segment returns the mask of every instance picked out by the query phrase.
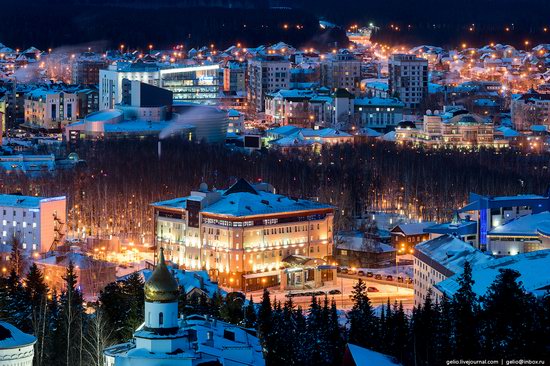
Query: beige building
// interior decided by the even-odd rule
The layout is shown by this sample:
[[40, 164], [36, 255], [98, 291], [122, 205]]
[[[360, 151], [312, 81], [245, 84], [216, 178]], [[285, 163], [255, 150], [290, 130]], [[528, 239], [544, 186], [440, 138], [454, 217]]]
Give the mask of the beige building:
[[331, 55], [326, 60], [321, 63], [321, 83], [332, 90], [339, 89], [344, 89], [356, 96], [358, 96], [360, 92], [361, 70], [361, 60], [357, 58], [354, 54], [346, 50], [345, 50], [337, 54]]
[[[167, 259], [190, 269], [207, 269], [212, 278], [227, 286], [246, 289], [271, 286], [281, 283], [281, 269], [287, 267], [291, 257], [297, 257], [318, 260], [317, 265], [326, 265], [325, 260], [332, 254], [333, 234], [333, 210], [331, 206], [312, 201], [292, 198], [277, 194], [269, 184], [261, 183], [252, 185], [241, 179], [226, 190], [209, 190], [206, 184], [202, 184], [199, 190], [191, 192], [189, 196], [152, 204], [154, 210], [155, 234], [157, 247], [164, 247]], [[296, 287], [310, 279], [302, 277], [290, 279], [292, 286]]]
[[416, 125], [409, 123], [400, 123], [396, 129], [396, 141], [400, 143], [406, 143], [431, 147], [464, 148], [478, 148], [482, 147], [497, 148], [503, 148], [508, 146], [508, 141], [495, 138], [494, 124], [477, 115], [468, 113], [458, 114], [447, 119], [436, 111], [432, 113], [429, 109], [421, 122]]
[[36, 89], [26, 94], [24, 101], [24, 123], [29, 127], [48, 130], [61, 130], [62, 127], [78, 118], [78, 98], [76, 94], [50, 90], [40, 89]]

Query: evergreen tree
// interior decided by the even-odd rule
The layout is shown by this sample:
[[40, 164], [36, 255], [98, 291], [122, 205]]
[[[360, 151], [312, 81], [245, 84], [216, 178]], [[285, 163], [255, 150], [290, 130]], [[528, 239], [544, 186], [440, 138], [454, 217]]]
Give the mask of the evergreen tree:
[[83, 360], [83, 343], [84, 321], [85, 320], [82, 295], [80, 291], [77, 287], [77, 277], [74, 265], [71, 261], [63, 278], [65, 284], [65, 288], [60, 297], [59, 306], [59, 313], [56, 337], [61, 345], [60, 351], [56, 356], [56, 363], [60, 365], [72, 366], [75, 365], [81, 365]]
[[536, 332], [532, 331], [537, 328], [536, 319], [536, 309], [535, 298], [524, 290], [522, 284], [517, 282], [517, 278], [520, 276], [519, 272], [508, 269], [500, 269], [499, 274], [482, 299], [483, 309], [481, 314], [482, 322], [483, 347], [484, 353], [498, 355], [503, 358], [508, 359], [531, 358], [538, 353], [540, 349], [546, 346], [544, 341], [536, 338]]
[[273, 318], [272, 309], [269, 291], [266, 289], [264, 289], [262, 299], [258, 313], [258, 331], [260, 338], [263, 344], [265, 350], [265, 341], [267, 336], [271, 333], [273, 325]]
[[328, 325], [327, 333], [328, 341], [328, 351], [330, 352], [328, 361], [330, 365], [339, 365], [342, 359], [344, 348], [344, 342], [342, 332], [339, 321], [338, 311], [337, 310], [336, 303], [333, 298], [331, 302], [329, 317], [327, 325]]
[[478, 317], [479, 311], [479, 306], [477, 297], [473, 290], [474, 282], [472, 278], [472, 269], [470, 263], [466, 261], [464, 267], [464, 271], [459, 277], [458, 282], [460, 286], [456, 293], [454, 294], [451, 305], [454, 335], [453, 339], [454, 349], [454, 354], [465, 359], [476, 359], [479, 355], [479, 338], [480, 338], [478, 325], [479, 321]]
[[257, 320], [257, 316], [255, 307], [252, 296], [251, 296], [248, 303], [245, 308], [245, 312], [243, 322], [243, 326], [246, 328], [252, 328], [256, 327]]
[[223, 301], [219, 312], [221, 318], [225, 321], [233, 324], [237, 324], [242, 322], [244, 314], [243, 313], [244, 295], [238, 292], [233, 292], [228, 294], [223, 299]]
[[48, 320], [48, 287], [44, 281], [44, 277], [42, 273], [38, 268], [35, 263], [33, 263], [24, 281], [25, 285], [25, 295], [30, 307], [29, 310], [29, 316], [30, 326], [37, 339], [35, 346], [35, 365], [42, 365], [45, 351], [46, 339], [47, 335], [49, 332], [47, 318]]
[[366, 291], [366, 283], [360, 279], [359, 279], [353, 288], [352, 295], [353, 305], [352, 310], [348, 313], [348, 317], [350, 325], [349, 332], [349, 342], [367, 348], [375, 348], [378, 340], [377, 327], [377, 319], [375, 315]]
[[108, 284], [101, 292], [99, 298], [100, 310], [105, 318], [112, 328], [112, 336], [113, 340], [119, 343], [124, 342], [131, 338], [134, 332], [143, 321], [144, 317], [144, 286], [143, 281], [139, 273], [134, 272], [125, 279]]
[[435, 364], [436, 346], [435, 338], [436, 334], [436, 322], [438, 318], [437, 310], [432, 301], [432, 292], [430, 288], [427, 294], [423, 305], [420, 306], [413, 311], [412, 325], [413, 347], [413, 357], [415, 365], [425, 365], [427, 366]]

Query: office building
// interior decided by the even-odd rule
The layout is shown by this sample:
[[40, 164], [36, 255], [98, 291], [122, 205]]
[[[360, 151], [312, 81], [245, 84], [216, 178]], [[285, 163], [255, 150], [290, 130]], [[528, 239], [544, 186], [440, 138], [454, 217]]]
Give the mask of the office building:
[[111, 65], [106, 69], [100, 70], [99, 92], [100, 96], [100, 109], [111, 109], [122, 102], [123, 94], [123, 79], [138, 81], [172, 91], [174, 103], [215, 104], [218, 100], [220, 88], [219, 81], [219, 65], [206, 65], [186, 66], [176, 65], [166, 66], [137, 61], [133, 63], [121, 62]]
[[[153, 203], [156, 245], [165, 248], [167, 258], [175, 263], [190, 269], [206, 268], [213, 279], [224, 285], [242, 289], [273, 286], [283, 282], [291, 286], [304, 285], [315, 279], [296, 273], [280, 273], [284, 262], [294, 256], [300, 256], [312, 261], [308, 265], [316, 265], [321, 272], [326, 258], [332, 254], [333, 234], [333, 207], [321, 203], [277, 194], [268, 183], [251, 184], [241, 179], [226, 190], [210, 190], [203, 182], [199, 190], [191, 192], [190, 196]], [[322, 275], [329, 276], [333, 269], [328, 268]], [[308, 272], [313, 277], [315, 271]], [[323, 277], [328, 281], [334, 278]], [[288, 277], [281, 279], [282, 274]]]

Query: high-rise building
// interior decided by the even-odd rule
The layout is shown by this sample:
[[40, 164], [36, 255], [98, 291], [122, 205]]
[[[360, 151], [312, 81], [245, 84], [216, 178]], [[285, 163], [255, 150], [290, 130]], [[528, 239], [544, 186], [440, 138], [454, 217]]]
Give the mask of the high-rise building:
[[248, 80], [247, 89], [249, 104], [253, 113], [263, 112], [265, 107], [265, 98], [266, 94], [275, 92], [282, 89], [288, 89], [290, 81], [290, 70], [291, 64], [285, 56], [277, 55], [261, 55], [254, 59], [248, 61]]
[[[224, 285], [239, 288], [251, 288], [259, 285], [273, 286], [283, 281], [280, 270], [284, 261], [289, 261], [288, 257], [299, 256], [303, 258], [311, 258], [313, 263], [320, 265], [332, 254], [333, 234], [333, 218], [334, 210], [331, 206], [312, 201], [288, 197], [275, 193], [273, 187], [266, 183], [250, 184], [242, 178], [226, 190], [211, 190], [203, 183], [198, 191], [193, 191], [186, 197], [153, 203], [156, 245], [165, 248], [167, 258], [189, 269], [207, 268], [211, 277]], [[314, 281], [307, 274], [302, 277], [289, 279], [289, 283]]]
[[393, 54], [390, 58], [388, 62], [389, 80], [388, 85], [390, 96], [399, 98], [405, 104], [406, 108], [415, 109], [419, 108], [421, 103], [428, 93], [428, 61], [409, 54]]
[[100, 70], [107, 67], [109, 63], [107, 60], [99, 55], [92, 52], [87, 52], [82, 54], [71, 63], [71, 82], [74, 84], [91, 85], [95, 85], [99, 84], [99, 74]]
[[337, 54], [331, 55], [321, 63], [321, 84], [333, 90], [338, 89], [344, 89], [356, 96], [358, 96], [360, 91], [361, 71], [361, 62], [352, 52], [345, 50]]

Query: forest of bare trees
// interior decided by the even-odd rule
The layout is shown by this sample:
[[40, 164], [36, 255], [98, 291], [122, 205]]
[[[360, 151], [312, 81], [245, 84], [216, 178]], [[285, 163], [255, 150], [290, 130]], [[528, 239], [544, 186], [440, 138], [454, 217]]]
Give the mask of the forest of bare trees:
[[224, 146], [190, 143], [175, 139], [163, 141], [162, 158], [157, 156], [157, 142], [152, 140], [84, 142], [77, 146], [70, 146], [64, 153], [74, 151], [87, 162], [87, 167], [62, 171], [32, 179], [21, 174], [0, 174], [0, 192], [47, 196], [66, 195], [68, 200], [70, 234], [77, 230], [93, 235], [118, 235], [134, 240], [147, 239], [152, 229], [152, 211], [149, 206], [152, 202], [186, 195], [204, 181], [210, 186], [223, 190], [240, 177], [253, 181], [261, 180], [271, 183], [279, 193], [295, 197], [306, 197], [330, 203], [337, 207], [337, 225], [341, 228], [349, 228], [353, 217], [367, 210], [385, 210], [402, 213], [415, 219], [432, 220], [450, 219], [453, 210], [465, 203], [469, 192], [493, 195], [528, 193], [544, 194], [550, 182], [550, 154], [528, 155], [515, 151], [498, 152], [487, 150], [471, 152], [447, 150], [417, 150], [396, 146], [392, 143], [377, 142], [325, 147], [320, 154], [302, 153], [283, 154], [273, 150], [250, 154], [232, 150]]

